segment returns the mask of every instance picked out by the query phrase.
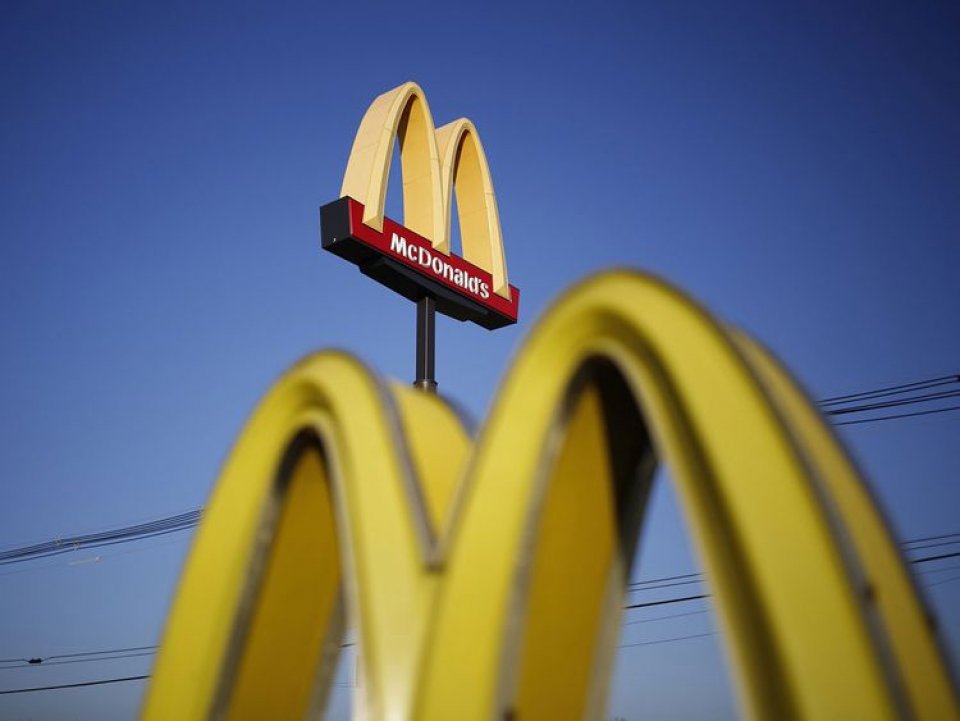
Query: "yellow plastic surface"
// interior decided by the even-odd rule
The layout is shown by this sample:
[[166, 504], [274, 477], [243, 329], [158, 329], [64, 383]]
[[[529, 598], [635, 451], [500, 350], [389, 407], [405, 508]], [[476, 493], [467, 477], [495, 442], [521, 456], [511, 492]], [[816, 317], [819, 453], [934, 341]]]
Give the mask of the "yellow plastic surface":
[[[561, 416], [561, 405], [571, 380], [585, 361], [598, 356], [612, 360], [627, 380], [651, 430], [661, 458], [670, 466], [711, 586], [715, 589], [725, 635], [748, 712], [760, 718], [896, 718], [894, 693], [863, 615], [859, 598], [796, 448], [757, 380], [722, 327], [698, 306], [659, 280], [642, 274], [619, 272], [597, 277], [573, 289], [540, 321], [510, 370], [475, 452], [469, 491], [450, 547], [447, 576], [441, 591], [417, 718], [491, 719], [514, 708], [525, 689], [515, 689], [501, 677], [511, 612], [524, 588], [517, 583], [525, 540], [536, 522], [539, 503], [534, 480], [550, 460], [543, 452]], [[597, 626], [598, 621], [588, 610], [569, 616], [569, 623]], [[548, 644], [535, 663], [554, 664]], [[495, 629], [471, 634], [466, 629]]]
[[[262, 584], [258, 591], [250, 627], [243, 644], [236, 681], [229, 699], [227, 717], [232, 721], [252, 721], [265, 718], [302, 718], [314, 700], [316, 671], [321, 665], [325, 642], [337, 644], [343, 631], [337, 615], [340, 610], [340, 555], [328, 478], [322, 459], [315, 448], [303, 452], [293, 471], [270, 550]], [[322, 708], [323, 695], [315, 700]]]
[[[627, 575], [654, 457], [668, 464], [720, 614], [723, 637], [747, 717], [767, 719], [959, 719], [957, 701], [939, 649], [893, 539], [824, 420], [771, 359], [743, 335], [730, 332], [686, 296], [652, 276], [612, 271], [572, 288], [539, 322], [515, 360], [479, 438], [471, 445], [456, 417], [440, 399], [403, 386], [384, 387], [356, 361], [340, 353], [320, 353], [295, 366], [265, 397], [232, 452], [199, 530], [164, 636], [144, 710], [144, 719], [313, 718], [329, 686], [342, 620], [335, 601], [342, 593], [360, 644], [365, 708], [370, 719], [470, 720], [601, 718]], [[289, 665], [264, 662], [285, 645], [293, 651]], [[285, 593], [305, 594], [283, 617]], [[313, 621], [301, 621], [310, 604], [317, 610]]]
[[[264, 398], [232, 451], [206, 510], [182, 578], [157, 658], [142, 717], [149, 720], [225, 718], [230, 698], [242, 698], [259, 718], [302, 718], [329, 687], [333, 665], [321, 659], [303, 673], [315, 673], [315, 689], [301, 698], [297, 713], [289, 714], [292, 700], [277, 698], [270, 686], [286, 683], [286, 664], [250, 663], [244, 654], [258, 651], [258, 638], [270, 632], [257, 626], [260, 617], [249, 609], [265, 596], [272, 612], [282, 610], [271, 602], [274, 584], [293, 589], [304, 586], [303, 579], [278, 577], [274, 570], [322, 578], [326, 586], [310, 591], [327, 598], [343, 589], [362, 649], [365, 702], [372, 718], [408, 717], [438, 576], [426, 561], [433, 547], [435, 515], [443, 516], [468, 450], [468, 440], [455, 414], [436, 398], [404, 386], [384, 387], [357, 361], [341, 353], [321, 353], [298, 364]], [[317, 488], [328, 482], [335, 507], [337, 542], [342, 553], [339, 568], [328, 563], [330, 549], [316, 551], [317, 529], [301, 528], [302, 513], [276, 509], [278, 494], [281, 504], [307, 500], [316, 514], [315, 523], [324, 524], [322, 492]], [[278, 473], [292, 443], [305, 434], [314, 436], [324, 453], [297, 471], [287, 493], [277, 493]], [[278, 514], [281, 522], [273, 533], [282, 548], [287, 531], [303, 543], [290, 553], [300, 555], [300, 563], [282, 566], [263, 562], [270, 540], [270, 519]], [[318, 602], [314, 624], [302, 629], [305, 638], [297, 640], [315, 651], [315, 638], [323, 638], [339, 651], [339, 618], [329, 618]], [[247, 666], [261, 674], [254, 689], [237, 689]], [[236, 705], [229, 707], [231, 719], [242, 714]], [[286, 627], [277, 615], [271, 614], [272, 621]], [[421, 486], [418, 468], [427, 484]]]
[[477, 130], [469, 120], [461, 118], [436, 130], [441, 160], [442, 199], [447, 217], [440, 250], [449, 254], [450, 242], [450, 216], [453, 190], [456, 189], [459, 225], [464, 258], [492, 274], [494, 292], [509, 300], [511, 295], [509, 286], [498, 210], [489, 167]]
[[866, 609], [882, 627], [888, 646], [884, 651], [903, 683], [909, 703], [905, 705], [916, 710], [916, 718], [949, 719], [957, 717], [956, 696], [932, 623], [933, 614], [924, 605], [922, 597], [888, 525], [850, 460], [813, 404], [775, 359], [757, 343], [743, 334], [736, 334], [735, 339], [805, 450], [807, 460], [822, 483], [829, 484], [827, 491], [843, 533], [860, 567], [860, 576], [864, 589]]
[[[615, 495], [606, 447], [606, 435], [597, 388], [588, 388], [577, 398], [544, 490], [544, 499], [529, 568], [529, 591], [521, 617], [516, 711], [517, 718], [601, 718], [603, 708], [590, 708], [596, 645], [605, 619], [601, 613], [611, 566], [616, 562], [618, 547]], [[591, 622], [571, 622], [570, 613], [585, 614]]]

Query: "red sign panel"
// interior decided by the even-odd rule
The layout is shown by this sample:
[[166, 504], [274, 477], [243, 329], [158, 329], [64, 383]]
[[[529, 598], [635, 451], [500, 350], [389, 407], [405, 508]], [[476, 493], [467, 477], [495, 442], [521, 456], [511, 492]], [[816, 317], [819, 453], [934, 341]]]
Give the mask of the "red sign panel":
[[438, 311], [462, 320], [471, 320], [487, 328], [492, 329], [515, 323], [518, 317], [519, 289], [510, 285], [510, 300], [494, 293], [491, 274], [454, 254], [446, 255], [434, 249], [430, 241], [389, 218], [384, 218], [382, 232], [362, 224], [364, 206], [348, 196], [321, 208], [322, 245], [326, 249], [357, 264], [363, 272], [412, 300], [428, 295], [436, 297]]

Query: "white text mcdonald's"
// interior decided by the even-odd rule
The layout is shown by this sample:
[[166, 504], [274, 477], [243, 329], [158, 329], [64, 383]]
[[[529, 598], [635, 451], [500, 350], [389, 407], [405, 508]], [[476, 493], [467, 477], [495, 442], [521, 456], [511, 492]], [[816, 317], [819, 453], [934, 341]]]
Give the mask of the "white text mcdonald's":
[[364, 205], [351, 198], [342, 198], [321, 208], [322, 247], [358, 265], [362, 272], [410, 299], [416, 300], [427, 292], [436, 297], [438, 311], [460, 320], [470, 320], [491, 330], [517, 321], [520, 291], [511, 285], [509, 299], [492, 292], [493, 280], [489, 272], [452, 253], [446, 254], [437, 250], [429, 240], [388, 218], [383, 218], [383, 230], [379, 231], [362, 223]]

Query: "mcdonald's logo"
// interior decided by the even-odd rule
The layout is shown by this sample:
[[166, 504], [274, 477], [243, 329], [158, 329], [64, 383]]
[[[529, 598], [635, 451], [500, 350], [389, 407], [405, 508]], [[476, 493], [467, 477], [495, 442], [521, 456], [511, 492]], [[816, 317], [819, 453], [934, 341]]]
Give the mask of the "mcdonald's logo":
[[[413, 301], [427, 294], [435, 298], [439, 312], [492, 329], [517, 322], [520, 291], [509, 284], [498, 211], [490, 172], [477, 129], [463, 117], [436, 130], [425, 96], [417, 84], [408, 82], [376, 98], [362, 119], [350, 155], [339, 200], [320, 208], [322, 247], [358, 265], [362, 272]], [[405, 226], [384, 216], [384, 205], [394, 142], [400, 140]], [[455, 189], [463, 256], [453, 254], [450, 247], [451, 205]]]
[[[647, 274], [619, 271], [596, 276], [567, 291], [536, 325], [515, 359], [482, 430], [474, 438], [442, 397], [378, 378], [356, 358], [336, 351], [313, 354], [290, 369], [263, 398], [228, 458], [199, 528], [163, 636], [142, 714], [145, 721], [321, 719], [348, 625], [360, 650], [358, 718], [430, 721], [529, 721], [602, 718], [628, 577], [656, 465], [668, 466], [714, 596], [742, 707], [750, 719], [960, 720], [960, 707], [936, 632], [883, 516], [818, 410], [773, 357], [747, 335], [727, 327], [676, 288]], [[367, 111], [355, 140], [340, 200], [322, 208], [323, 246], [359, 264], [361, 270], [411, 298], [430, 292], [444, 312], [493, 328], [516, 320], [518, 293], [508, 282], [492, 185], [478, 136], [469, 121], [459, 120], [436, 131], [420, 87], [409, 83], [379, 97]], [[382, 217], [393, 138], [401, 143], [406, 227]], [[457, 185], [464, 259], [449, 253], [450, 195]]]
[[628, 575], [655, 465], [669, 466], [717, 604], [724, 640], [747, 717], [766, 719], [959, 719], [957, 700], [938, 639], [883, 517], [820, 414], [775, 360], [745, 334], [730, 330], [677, 290], [650, 276], [620, 271], [596, 277], [572, 289], [537, 323], [509, 372], [488, 420], [474, 440], [442, 398], [378, 379], [356, 359], [341, 353], [317, 353], [294, 366], [264, 398], [230, 454], [198, 532], [163, 638], [142, 718], [148, 720], [321, 718], [348, 618], [361, 650], [362, 702], [367, 719], [479, 720], [601, 719]]

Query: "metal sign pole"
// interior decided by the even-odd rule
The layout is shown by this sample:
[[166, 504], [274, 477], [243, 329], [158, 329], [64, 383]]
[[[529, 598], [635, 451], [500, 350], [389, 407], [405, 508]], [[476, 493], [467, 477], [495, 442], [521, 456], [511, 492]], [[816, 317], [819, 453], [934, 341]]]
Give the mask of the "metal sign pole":
[[428, 393], [436, 393], [437, 383], [435, 376], [435, 324], [436, 302], [434, 297], [427, 295], [417, 301], [416, 363], [416, 378], [414, 386]]

